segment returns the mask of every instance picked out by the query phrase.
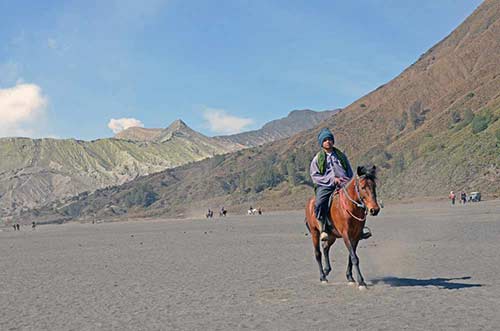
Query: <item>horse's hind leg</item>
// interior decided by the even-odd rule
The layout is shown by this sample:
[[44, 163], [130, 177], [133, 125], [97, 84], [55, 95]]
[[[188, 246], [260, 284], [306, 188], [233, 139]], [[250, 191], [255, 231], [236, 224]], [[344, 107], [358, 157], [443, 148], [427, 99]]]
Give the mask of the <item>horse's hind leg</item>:
[[327, 282], [327, 280], [322, 264], [322, 256], [320, 248], [319, 238], [319, 234], [317, 231], [313, 230], [312, 235], [313, 246], [314, 246], [315, 257], [319, 267], [320, 275], [320, 281], [323, 282]]
[[[359, 265], [359, 259], [356, 253], [356, 251], [358, 243], [357, 241], [351, 243], [350, 239], [347, 236], [343, 238], [346, 246], [349, 252], [350, 259], [349, 260], [354, 267], [356, 271], [357, 281], [359, 288], [366, 288], [366, 284], [362, 275], [361, 272]], [[349, 269], [349, 263], [348, 266], [348, 273], [350, 268], [351, 270], [351, 279], [352, 277], [352, 265]], [[350, 282], [349, 278], [348, 279]]]
[[332, 239], [334, 240], [323, 241], [322, 243], [324, 258], [325, 264], [324, 271], [326, 277], [329, 273], [330, 273], [332, 269], [330, 264], [330, 260], [329, 253], [330, 248], [335, 241], [335, 238]]

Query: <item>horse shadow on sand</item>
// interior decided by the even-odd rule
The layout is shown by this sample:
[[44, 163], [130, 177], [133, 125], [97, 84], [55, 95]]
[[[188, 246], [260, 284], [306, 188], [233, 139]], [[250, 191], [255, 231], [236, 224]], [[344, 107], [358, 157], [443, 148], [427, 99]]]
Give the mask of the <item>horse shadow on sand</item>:
[[471, 284], [465, 283], [453, 282], [451, 281], [464, 280], [468, 280], [472, 278], [469, 276], [453, 278], [433, 278], [425, 279], [407, 278], [403, 278], [390, 276], [381, 278], [373, 279], [372, 282], [375, 285], [381, 283], [389, 285], [392, 287], [422, 287], [433, 286], [442, 289], [446, 289], [451, 290], [468, 288], [479, 287], [484, 286], [480, 284]]

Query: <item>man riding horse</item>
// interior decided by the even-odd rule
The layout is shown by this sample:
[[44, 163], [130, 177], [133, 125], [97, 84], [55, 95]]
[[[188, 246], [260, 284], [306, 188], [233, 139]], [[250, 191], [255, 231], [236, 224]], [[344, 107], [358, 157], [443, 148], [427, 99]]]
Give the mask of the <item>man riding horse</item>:
[[[335, 141], [332, 132], [327, 128], [323, 128], [318, 135], [318, 142], [321, 148], [312, 161], [310, 167], [310, 175], [315, 187], [315, 215], [320, 224], [321, 228], [320, 240], [324, 241], [328, 240], [327, 228], [332, 226], [331, 220], [328, 219], [328, 211], [330, 196], [337, 190], [344, 186], [353, 176], [353, 172], [350, 164], [345, 154], [334, 146]], [[364, 238], [368, 238], [371, 234], [366, 227], [364, 233]]]

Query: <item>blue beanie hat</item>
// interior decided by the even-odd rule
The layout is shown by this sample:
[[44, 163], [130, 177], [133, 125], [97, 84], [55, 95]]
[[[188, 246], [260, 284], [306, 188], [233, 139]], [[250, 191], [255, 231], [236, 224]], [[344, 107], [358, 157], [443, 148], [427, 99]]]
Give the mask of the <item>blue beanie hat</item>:
[[318, 142], [321, 147], [323, 142], [326, 138], [331, 138], [334, 143], [334, 136], [331, 131], [327, 128], [322, 128], [318, 135]]

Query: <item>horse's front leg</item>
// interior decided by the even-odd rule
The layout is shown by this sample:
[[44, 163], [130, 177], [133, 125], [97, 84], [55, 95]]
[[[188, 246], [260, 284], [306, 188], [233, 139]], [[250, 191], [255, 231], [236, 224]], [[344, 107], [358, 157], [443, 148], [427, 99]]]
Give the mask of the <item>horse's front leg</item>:
[[[323, 269], [326, 276], [330, 273], [332, 269], [330, 263], [329, 251], [331, 246], [332, 246], [335, 241], [335, 238], [331, 239], [327, 240], [329, 241], [323, 241], [322, 244], [324, 257], [325, 265], [324, 269]], [[331, 235], [330, 238], [332, 237]]]
[[[349, 261], [352, 265], [350, 268], [348, 263], [348, 273], [349, 275], [349, 271], [352, 280], [352, 267], [353, 265], [356, 271], [357, 281], [357, 282], [360, 289], [366, 289], [366, 284], [362, 275], [359, 265], [359, 259], [356, 252], [358, 241], [351, 241], [347, 235], [343, 237], [344, 241], [347, 248], [349, 252]], [[348, 276], [348, 280], [350, 281], [349, 276]]]
[[318, 232], [313, 230], [311, 234], [312, 234], [312, 238], [314, 249], [315, 257], [319, 267], [320, 275], [320, 280], [322, 283], [326, 283], [327, 281], [326, 275], [323, 269], [322, 262], [322, 256], [320, 248], [319, 238], [319, 234]]
[[352, 275], [352, 268], [353, 264], [352, 263], [351, 256], [349, 253], [348, 259], [348, 263], [346, 273], [346, 277], [348, 281], [349, 285], [354, 285], [355, 283], [355, 281]]

